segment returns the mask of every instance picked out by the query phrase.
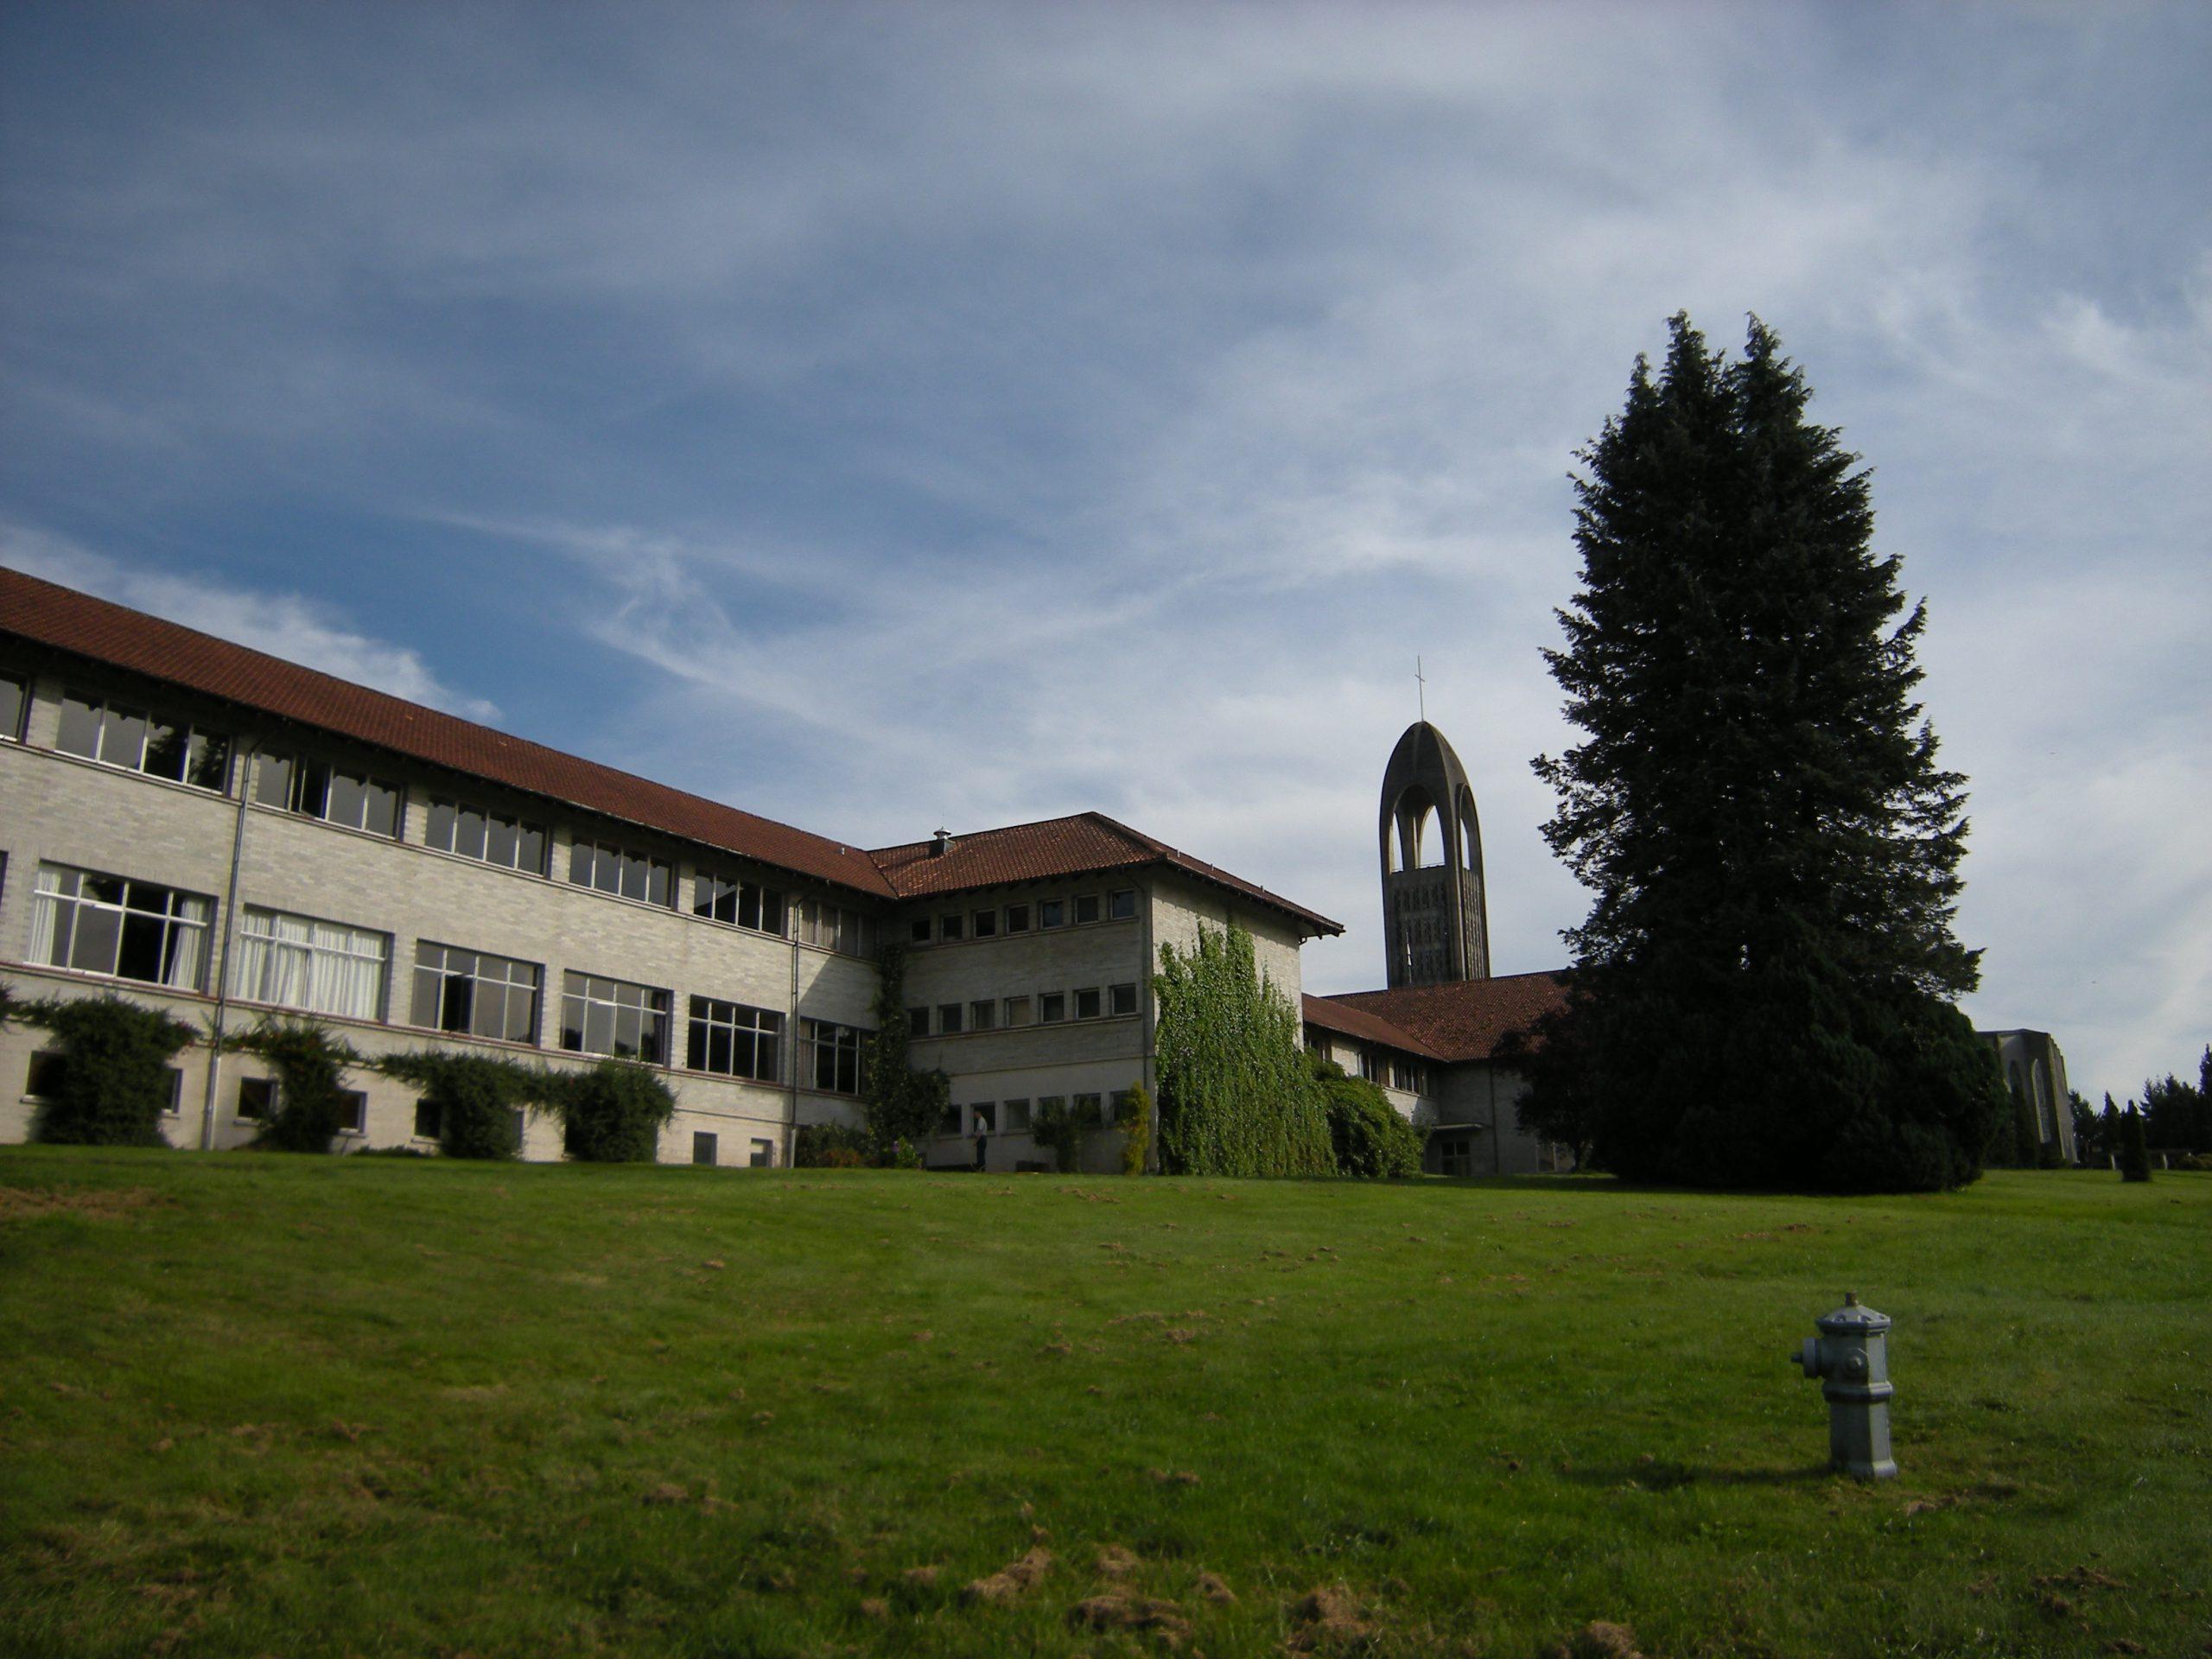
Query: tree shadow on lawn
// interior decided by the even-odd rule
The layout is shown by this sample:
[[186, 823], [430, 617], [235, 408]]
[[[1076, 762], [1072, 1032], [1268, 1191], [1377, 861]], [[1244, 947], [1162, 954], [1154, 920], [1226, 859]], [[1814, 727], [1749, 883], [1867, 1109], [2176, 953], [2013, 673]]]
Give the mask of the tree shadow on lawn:
[[1748, 1469], [1700, 1468], [1669, 1460], [1655, 1460], [1572, 1467], [1561, 1472], [1561, 1478], [1574, 1484], [1608, 1488], [1637, 1487], [1646, 1491], [1669, 1491], [1696, 1483], [1723, 1487], [1782, 1486], [1813, 1484], [1834, 1478], [1830, 1465], [1825, 1461], [1786, 1466]]

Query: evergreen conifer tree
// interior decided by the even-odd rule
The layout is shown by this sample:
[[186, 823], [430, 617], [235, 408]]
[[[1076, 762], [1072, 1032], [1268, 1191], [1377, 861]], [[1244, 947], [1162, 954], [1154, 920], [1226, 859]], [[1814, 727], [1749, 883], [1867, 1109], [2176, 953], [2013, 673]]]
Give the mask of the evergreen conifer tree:
[[1638, 359], [1623, 410], [1582, 453], [1575, 526], [1584, 586], [1560, 616], [1567, 645], [1546, 655], [1586, 741], [1535, 766], [1560, 798], [1546, 837], [1595, 896], [1588, 918], [1567, 936], [1578, 957], [1574, 991], [1535, 1058], [1529, 1118], [1593, 1123], [1597, 1160], [1630, 1178], [1798, 1188], [1934, 1188], [1973, 1179], [2007, 1103], [1993, 1060], [1952, 1001], [1977, 982], [1978, 960], [1951, 932], [1965, 836], [1963, 778], [1936, 765], [1936, 741], [1913, 699], [1923, 613], [1898, 591], [1898, 560], [1873, 553], [1868, 478], [1830, 430], [1806, 419], [1809, 390], [1771, 332], [1754, 319], [1744, 358], [1730, 365], [1678, 314], [1662, 371]]
[[2142, 1114], [2132, 1102], [2122, 1116], [2120, 1161], [2120, 1173], [2126, 1182], [2148, 1182], [2152, 1178], [2152, 1170]]

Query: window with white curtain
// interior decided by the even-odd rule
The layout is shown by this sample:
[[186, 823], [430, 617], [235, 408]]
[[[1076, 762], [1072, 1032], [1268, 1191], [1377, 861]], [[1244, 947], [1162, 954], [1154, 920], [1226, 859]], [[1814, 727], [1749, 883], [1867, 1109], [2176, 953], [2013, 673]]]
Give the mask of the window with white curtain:
[[30, 959], [60, 967], [188, 990], [199, 990], [204, 980], [213, 900], [140, 880], [42, 863], [35, 874]]
[[249, 906], [240, 912], [240, 928], [231, 993], [240, 999], [374, 1021], [383, 1017], [391, 940], [387, 935], [292, 913]]

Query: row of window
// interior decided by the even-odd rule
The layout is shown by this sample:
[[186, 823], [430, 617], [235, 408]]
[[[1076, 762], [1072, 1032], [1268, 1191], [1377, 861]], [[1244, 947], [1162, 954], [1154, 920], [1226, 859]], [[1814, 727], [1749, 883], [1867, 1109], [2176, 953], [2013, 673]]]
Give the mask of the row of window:
[[1075, 1120], [1084, 1124], [1111, 1128], [1124, 1121], [1129, 1111], [1133, 1090], [1116, 1090], [1109, 1096], [1099, 1091], [1037, 1097], [1034, 1115], [1029, 1098], [1014, 1098], [998, 1102], [984, 1101], [948, 1107], [936, 1130], [940, 1136], [1029, 1132], [1038, 1114], [1048, 1116], [1071, 1106]]
[[1137, 892], [1132, 888], [1075, 896], [1072, 899], [1056, 898], [913, 918], [910, 925], [910, 941], [916, 945], [988, 938], [1067, 926], [1135, 918]]
[[[231, 736], [163, 717], [143, 708], [73, 690], [65, 694], [56, 747], [83, 758], [225, 794], [230, 786]], [[263, 805], [394, 839], [403, 832], [404, 791], [399, 783], [357, 766], [273, 751], [262, 754], [253, 777], [253, 799]], [[758, 882], [702, 869], [695, 881], [692, 914], [852, 955], [873, 957], [878, 950], [877, 922], [861, 911], [816, 899], [790, 906], [782, 892]], [[432, 796], [424, 819], [423, 845], [440, 851], [541, 877], [548, 876], [553, 836], [546, 825], [450, 797]], [[567, 880], [573, 885], [664, 907], [677, 903], [677, 873], [671, 861], [585, 836], [570, 847]], [[0, 735], [18, 738], [29, 696], [22, 680], [0, 676]]]
[[[32, 960], [78, 971], [194, 991], [204, 984], [213, 907], [212, 899], [143, 881], [43, 863], [36, 874], [31, 939]], [[388, 934], [256, 906], [243, 906], [230, 993], [244, 1000], [364, 1020], [383, 1020], [393, 942]], [[540, 964], [424, 939], [416, 944], [410, 1022], [420, 1027], [526, 1044], [537, 1043], [544, 971]], [[565, 1050], [670, 1064], [671, 991], [569, 969], [563, 976], [559, 1044]], [[783, 1014], [696, 995], [690, 998], [687, 1063], [690, 1069], [769, 1083], [780, 1082]], [[861, 1029], [803, 1017], [798, 1022], [799, 1081], [816, 1089], [849, 1094], [859, 1092]]]
[[1095, 987], [976, 1000], [906, 1009], [912, 1037], [943, 1036], [1063, 1022], [1134, 1015], [1138, 1012], [1138, 988], [1134, 982], [1102, 988]]

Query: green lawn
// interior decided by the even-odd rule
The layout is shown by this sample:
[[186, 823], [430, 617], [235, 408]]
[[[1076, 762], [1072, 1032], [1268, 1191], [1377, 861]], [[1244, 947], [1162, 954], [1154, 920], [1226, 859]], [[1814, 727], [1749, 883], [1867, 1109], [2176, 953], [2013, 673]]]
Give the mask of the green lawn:
[[[2001, 1173], [1957, 1196], [1852, 1200], [1687, 1195], [1571, 1178], [1398, 1185], [700, 1171], [0, 1149], [0, 1654], [461, 1655], [1283, 1651], [1535, 1655], [1595, 1619], [1626, 1623], [1651, 1655], [2198, 1653], [2212, 1632], [2212, 1176]], [[1898, 1481], [1865, 1486], [1827, 1475], [1824, 1402], [1787, 1357], [1847, 1287], [1892, 1316]]]

